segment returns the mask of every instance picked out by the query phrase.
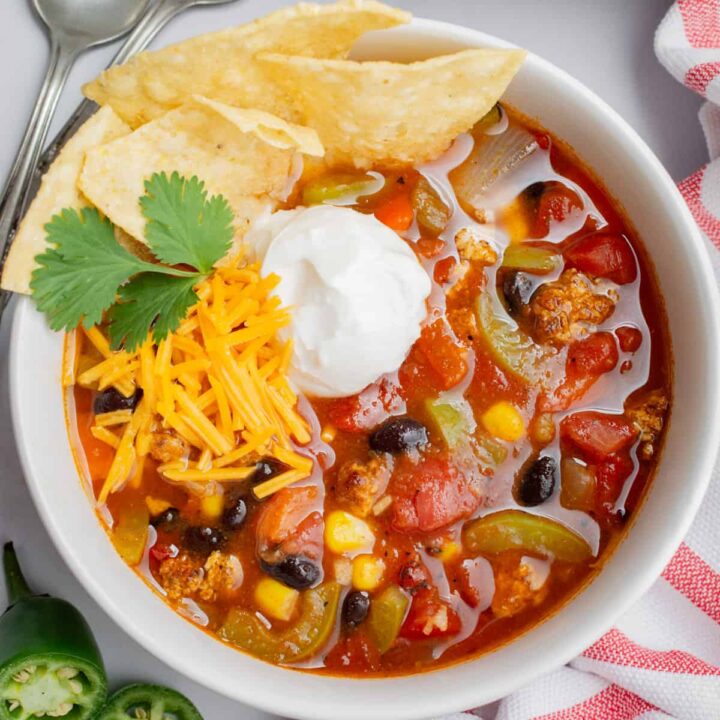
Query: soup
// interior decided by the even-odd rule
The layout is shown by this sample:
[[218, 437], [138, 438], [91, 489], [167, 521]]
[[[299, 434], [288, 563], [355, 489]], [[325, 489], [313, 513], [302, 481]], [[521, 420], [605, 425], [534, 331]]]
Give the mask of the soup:
[[[600, 569], [632, 519], [657, 463], [670, 399], [670, 349], [661, 297], [643, 248], [617, 206], [568, 148], [518, 113], [498, 104], [442, 156], [416, 166], [325, 169], [307, 165], [284, 205], [283, 225], [249, 232], [250, 255], [216, 272], [198, 287], [199, 302], [173, 334], [124, 358], [125, 376], [95, 372], [110, 356], [104, 325], [73, 334], [65, 359], [75, 382], [68, 391], [68, 421], [80, 467], [89, 476], [111, 539], [123, 557], [168, 604], [220, 640], [269, 662], [321, 672], [367, 676], [413, 673], [471, 657], [504, 643], [545, 619]], [[394, 232], [422, 268], [428, 287], [418, 334], [395, 371], [382, 374], [357, 392], [335, 396], [308, 374], [285, 383], [292, 350], [261, 330], [279, 326], [298, 309], [281, 307], [282, 288], [266, 271], [274, 248], [291, 229], [321, 213], [380, 225]], [[339, 366], [326, 371], [342, 386], [348, 368], [373, 365], [377, 358], [372, 326], [394, 327], [378, 310], [387, 297], [370, 274], [362, 304], [350, 307], [369, 342], [348, 347], [340, 319], [326, 352]], [[287, 272], [312, 266], [313, 273], [295, 279], [292, 291], [313, 308], [311, 330], [336, 321], [327, 311], [327, 296], [344, 303], [343, 268], [303, 256]], [[146, 417], [145, 454], [136, 451], [122, 473], [117, 462], [140, 410], [151, 402], [161, 410]], [[367, 261], [380, 278], [408, 258], [395, 250]], [[265, 407], [269, 434], [249, 432], [241, 417]], [[226, 347], [240, 373], [248, 366], [248, 385], [212, 353]], [[289, 442], [272, 450], [267, 439], [281, 425]], [[388, 294], [387, 315], [407, 312]], [[269, 400], [253, 396], [267, 379]], [[116, 387], [117, 377], [133, 377], [131, 386]], [[307, 368], [323, 365], [308, 352]], [[364, 318], [363, 304], [376, 314]]]

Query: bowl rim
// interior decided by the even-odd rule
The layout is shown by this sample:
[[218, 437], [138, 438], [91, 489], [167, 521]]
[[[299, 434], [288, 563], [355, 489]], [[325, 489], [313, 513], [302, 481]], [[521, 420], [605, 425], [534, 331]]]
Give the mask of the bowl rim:
[[[364, 720], [369, 716], [399, 720], [433, 716], [477, 706], [498, 699], [577, 656], [610, 628], [614, 621], [645, 593], [660, 574], [689, 529], [710, 480], [715, 454], [708, 449], [696, 466], [696, 479], [690, 493], [684, 497], [684, 512], [676, 524], [664, 534], [662, 547], [633, 575], [633, 584], [610, 606], [601, 607], [591, 623], [573, 629], [562, 642], [543, 648], [543, 666], [523, 667], [519, 672], [507, 665], [501, 678], [494, 678], [492, 688], [467, 682], [454, 684], [451, 693], [419, 691], [422, 682], [457, 668], [467, 668], [530, 635], [537, 635], [551, 620], [546, 619], [514, 641], [477, 658], [416, 675], [357, 680], [332, 676], [303, 675], [309, 688], [338, 686], [327, 701], [314, 692], [290, 698], [271, 684], [260, 692], [259, 684], [233, 683], [232, 687], [212, 675], [196, 658], [177, 653], [157, 639], [146, 635], [148, 627], [139, 621], [79, 559], [58, 522], [33, 467], [33, 449], [27, 438], [27, 418], [21, 402], [17, 379], [23, 375], [23, 330], [29, 315], [36, 312], [30, 298], [22, 298], [16, 306], [11, 329], [9, 371], [12, 421], [24, 475], [41, 518], [60, 554], [84, 588], [112, 619], [139, 644], [178, 672], [230, 698], [272, 713], [310, 720], [335, 719], [340, 706], [347, 720]], [[609, 121], [615, 132], [631, 142], [660, 185], [655, 191], [669, 204], [668, 212], [674, 214], [687, 236], [686, 246], [694, 248], [694, 275], [714, 308], [720, 307], [720, 298], [703, 238], [684, 200], [664, 167], [634, 129], [613, 109], [578, 80], [548, 61], [529, 51], [526, 62], [542, 73], [568, 86], [582, 102], [591, 105]], [[410, 25], [399, 29], [423, 32], [470, 46], [515, 47], [512, 43], [482, 32], [440, 21], [414, 18]], [[391, 684], [396, 687], [392, 698], [375, 705], [372, 698], [366, 696], [367, 704], [342, 705], [348, 682], [367, 690]], [[708, 430], [705, 448], [717, 447], [720, 443], [720, 406], [717, 384], [710, 392], [710, 412], [714, 411], [714, 423]], [[720, 314], [715, 312], [707, 329], [711, 346], [720, 350]], [[273, 667], [276, 676], [289, 677], [288, 671], [251, 658], [255, 667]], [[553, 617], [568, 614], [573, 601], [568, 601]], [[427, 685], [441, 687], [431, 681]]]

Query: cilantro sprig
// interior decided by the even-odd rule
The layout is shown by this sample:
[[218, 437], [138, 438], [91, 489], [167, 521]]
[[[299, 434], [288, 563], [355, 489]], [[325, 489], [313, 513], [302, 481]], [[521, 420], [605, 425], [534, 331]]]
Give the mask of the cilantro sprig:
[[[209, 198], [203, 182], [196, 177], [186, 179], [175, 172], [169, 177], [165, 173], [155, 174], [145, 184], [145, 195], [139, 199], [142, 212], [147, 221], [145, 230], [147, 245], [159, 263], [146, 262], [132, 254], [116, 241], [114, 225], [94, 208], [64, 209], [45, 226], [49, 248], [35, 258], [39, 266], [33, 273], [30, 286], [39, 310], [46, 314], [50, 327], [55, 330], [71, 330], [81, 324], [88, 328], [106, 318], [112, 348], [136, 349], [152, 330], [153, 338], [157, 343], [178, 327], [190, 307], [198, 300], [194, 287], [212, 271], [213, 266], [231, 247], [233, 232], [233, 214], [225, 198], [219, 195]], [[193, 268], [189, 270], [175, 267], [179, 265]]]

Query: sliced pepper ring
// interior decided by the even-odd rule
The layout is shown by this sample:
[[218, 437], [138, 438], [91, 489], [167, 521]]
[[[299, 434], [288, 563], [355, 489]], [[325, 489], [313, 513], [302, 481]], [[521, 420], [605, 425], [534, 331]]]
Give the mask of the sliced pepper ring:
[[192, 702], [177, 691], [162, 686], [138, 683], [127, 686], [116, 692], [97, 716], [96, 720], [203, 720], [202, 716]]
[[334, 627], [340, 596], [340, 585], [334, 582], [330, 582], [304, 592], [302, 609], [300, 618], [291, 628], [279, 633], [270, 631], [261, 622], [254, 613], [237, 608], [231, 610], [220, 631], [220, 637], [263, 660], [277, 664], [293, 663], [311, 656], [320, 650], [326, 643]]

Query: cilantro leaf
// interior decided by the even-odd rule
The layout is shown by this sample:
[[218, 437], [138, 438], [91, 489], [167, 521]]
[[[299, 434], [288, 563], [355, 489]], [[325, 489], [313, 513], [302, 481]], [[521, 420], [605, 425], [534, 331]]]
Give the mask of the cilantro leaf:
[[96, 209], [85, 208], [78, 212], [72, 209], [64, 209], [45, 226], [48, 244], [56, 246], [35, 257], [39, 267], [33, 271], [30, 286], [39, 310], [46, 314], [50, 327], [54, 330], [72, 330], [82, 322], [87, 327], [100, 323], [103, 314], [115, 300], [118, 286], [148, 265], [124, 249], [115, 239], [113, 225], [109, 220], [102, 218]]
[[146, 194], [140, 199], [141, 209], [147, 220], [145, 233], [150, 248], [160, 261], [169, 264], [189, 264], [202, 273], [211, 273], [214, 264], [224, 256], [231, 247], [233, 234], [233, 213], [224, 197], [215, 195], [209, 199], [204, 183], [194, 176], [188, 180], [175, 172], [168, 178], [166, 173], [155, 174], [145, 184]]
[[199, 277], [174, 277], [144, 272], [122, 287], [119, 292], [119, 302], [112, 306], [108, 314], [110, 324], [108, 329], [112, 348], [116, 349], [123, 345], [128, 352], [134, 350], [147, 339], [148, 332], [152, 329], [154, 341], [157, 343], [178, 327], [190, 307], [199, 301], [193, 286], [199, 281]]

